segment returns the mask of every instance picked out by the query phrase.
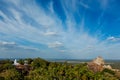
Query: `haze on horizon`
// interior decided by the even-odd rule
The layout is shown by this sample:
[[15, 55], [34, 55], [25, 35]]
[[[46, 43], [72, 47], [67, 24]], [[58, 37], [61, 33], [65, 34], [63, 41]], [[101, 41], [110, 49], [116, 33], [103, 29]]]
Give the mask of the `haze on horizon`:
[[89, 59], [94, 58], [97, 56], [101, 56], [106, 59], [120, 59], [120, 4], [119, 6], [120, 2], [119, 0], [0, 0], [0, 58], [12, 58], [10, 57], [17, 58], [34, 57], [49, 58], [70, 59]]

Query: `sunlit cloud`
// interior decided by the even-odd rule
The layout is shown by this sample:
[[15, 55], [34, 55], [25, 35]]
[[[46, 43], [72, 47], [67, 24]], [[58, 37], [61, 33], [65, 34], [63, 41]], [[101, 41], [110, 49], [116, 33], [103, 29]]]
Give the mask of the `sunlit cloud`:
[[48, 36], [57, 36], [57, 34], [58, 33], [54, 32], [50, 31], [52, 32], [48, 31], [45, 33], [43, 33], [43, 35]]
[[[93, 5], [92, 7], [89, 1], [87, 4], [85, 1], [74, 0], [70, 0], [72, 1], [71, 3], [69, 0], [63, 1], [59, 1], [60, 6], [63, 11], [64, 12], [58, 13], [57, 13], [55, 5], [56, 5], [55, 1], [51, 1], [46, 5], [47, 9], [42, 6], [44, 5], [38, 4], [36, 0], [27, 1], [23, 0], [16, 0], [18, 1], [10, 0], [5, 0], [7, 1], [2, 1], [8, 5], [4, 8], [10, 13], [9, 15], [6, 11], [5, 13], [0, 7], [0, 17], [1, 15], [0, 22], [0, 40], [3, 42], [0, 42], [0, 47], [1, 47], [0, 51], [5, 52], [6, 56], [1, 53], [2, 57], [7, 57], [7, 56], [7, 54], [9, 54], [10, 49], [13, 50], [14, 55], [13, 54], [9, 55], [8, 56], [14, 56], [16, 53], [16, 57], [17, 57], [18, 53], [23, 57], [24, 54], [20, 54], [26, 52], [31, 53], [30, 55], [26, 53], [26, 56], [32, 57], [33, 54], [35, 58], [36, 57], [43, 57], [47, 58], [51, 57], [56, 58], [64, 58], [68, 56], [70, 58], [90, 58], [98, 56], [102, 56], [106, 58], [111, 58], [114, 51], [117, 56], [114, 56], [113, 58], [118, 58], [120, 57], [119, 53], [120, 47], [120, 38], [118, 37], [111, 36], [111, 37], [106, 36], [101, 38], [102, 35], [107, 34], [101, 31], [106, 26], [103, 24], [108, 22], [103, 21], [103, 19], [105, 15], [106, 10], [109, 4], [109, 0], [105, 0], [105, 2], [103, 2], [99, 0], [95, 1], [99, 3], [97, 11], [94, 11]], [[91, 14], [93, 13], [98, 11], [99, 9], [100, 11], [99, 16], [97, 13], [97, 17], [95, 17], [97, 21], [93, 23], [92, 24], [92, 19], [90, 15]], [[10, 48], [6, 46], [3, 47], [8, 49], [8, 51], [6, 52], [1, 45], [11, 45], [12, 47]], [[22, 44], [21, 45], [20, 40], [25, 40], [26, 44]], [[29, 42], [36, 44], [31, 44], [31, 46], [26, 45], [28, 40]], [[65, 18], [64, 20], [63, 20], [59, 15], [63, 16], [64, 14]], [[94, 29], [95, 26], [95, 31], [91, 31], [95, 33], [94, 34], [90, 32], [90, 31]], [[101, 6], [102, 8], [104, 10], [101, 10]], [[60, 53], [65, 53], [61, 55]], [[89, 15], [88, 12], [90, 13]], [[37, 46], [35, 45], [38, 44]], [[18, 52], [20, 51], [21, 53]]]
[[63, 43], [59, 42], [60, 41], [56, 41], [52, 43], [50, 43], [49, 42], [48, 47], [53, 48], [55, 48], [63, 46]]
[[115, 42], [119, 41], [120, 43], [120, 37], [117, 37], [111, 36], [106, 39], [109, 41]]

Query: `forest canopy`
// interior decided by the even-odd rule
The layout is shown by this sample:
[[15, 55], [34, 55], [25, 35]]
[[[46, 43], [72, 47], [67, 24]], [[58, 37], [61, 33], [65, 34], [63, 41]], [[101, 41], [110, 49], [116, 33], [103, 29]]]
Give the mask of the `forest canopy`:
[[[23, 63], [18, 66], [22, 65], [21, 66], [23, 67], [20, 67], [13, 65], [13, 61], [9, 60], [1, 60], [0, 63], [0, 80], [119, 80], [120, 78], [120, 72], [115, 72], [111, 70], [107, 69], [101, 70], [103, 71], [95, 72], [94, 72], [88, 68], [87, 63], [71, 64], [66, 62], [62, 63], [56, 62], [50, 62], [40, 58], [37, 58], [33, 59], [30, 58], [26, 59], [22, 59], [18, 60], [19, 63]], [[26, 60], [28, 64], [26, 65], [24, 65], [24, 61]]]

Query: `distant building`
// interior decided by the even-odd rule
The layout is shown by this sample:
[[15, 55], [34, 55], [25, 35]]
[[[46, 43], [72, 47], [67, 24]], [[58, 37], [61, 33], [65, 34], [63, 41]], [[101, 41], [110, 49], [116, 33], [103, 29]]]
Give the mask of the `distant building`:
[[17, 66], [15, 65], [20, 65], [15, 58], [14, 63], [13, 65]]
[[28, 65], [28, 61], [25, 60], [24, 63], [24, 65]]
[[30, 68], [32, 67], [28, 65], [28, 61], [24, 61], [24, 65], [21, 64], [17, 62], [16, 58], [14, 61], [14, 64], [13, 64], [15, 67], [17, 71], [22, 73], [24, 70], [24, 75], [27, 75], [32, 68]]

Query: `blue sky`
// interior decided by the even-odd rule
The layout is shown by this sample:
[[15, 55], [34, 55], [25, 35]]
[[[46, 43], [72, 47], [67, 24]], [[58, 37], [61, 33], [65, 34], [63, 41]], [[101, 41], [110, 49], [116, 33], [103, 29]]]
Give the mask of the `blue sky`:
[[101, 56], [106, 59], [120, 59], [120, 4], [119, 6], [120, 2], [119, 0], [0, 0], [0, 58], [16, 58], [35, 57], [48, 58], [69, 59], [89, 59], [94, 58], [97, 56]]

